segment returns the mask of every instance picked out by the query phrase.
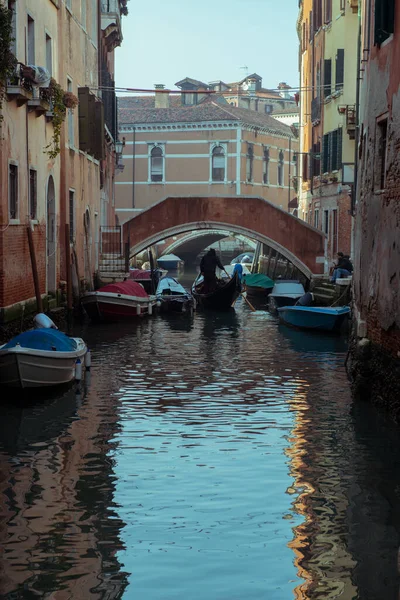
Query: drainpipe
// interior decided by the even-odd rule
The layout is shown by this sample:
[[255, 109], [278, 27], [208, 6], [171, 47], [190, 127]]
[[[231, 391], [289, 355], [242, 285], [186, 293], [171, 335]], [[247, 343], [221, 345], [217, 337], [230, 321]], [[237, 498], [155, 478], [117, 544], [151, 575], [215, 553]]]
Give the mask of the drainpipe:
[[[356, 122], [355, 135], [355, 144], [354, 167], [354, 180], [351, 201], [351, 214], [353, 218], [355, 215], [355, 210], [357, 190], [358, 162], [359, 162], [358, 155], [358, 149], [360, 130], [359, 122], [360, 114], [360, 93], [361, 71], [361, 6], [359, 2], [358, 15], [358, 32], [357, 55], [356, 91], [356, 105], [355, 107], [356, 111], [355, 118]], [[352, 247], [353, 245], [353, 235], [352, 237]]]
[[136, 130], [134, 126], [133, 129], [133, 150], [132, 157], [133, 155], [132, 162], [132, 208], [135, 208], [135, 156], [136, 136]]
[[289, 137], [289, 164], [288, 175], [289, 179], [288, 184], [288, 212], [289, 212], [291, 196], [291, 139], [293, 138]]

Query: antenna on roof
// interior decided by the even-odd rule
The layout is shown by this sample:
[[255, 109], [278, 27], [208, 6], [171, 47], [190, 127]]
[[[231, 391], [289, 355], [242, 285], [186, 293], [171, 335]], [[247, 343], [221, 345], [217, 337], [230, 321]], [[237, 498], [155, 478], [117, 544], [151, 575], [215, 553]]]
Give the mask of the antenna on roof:
[[245, 71], [246, 77], [248, 76], [249, 72], [248, 66], [244, 66], [240, 67], [240, 69]]

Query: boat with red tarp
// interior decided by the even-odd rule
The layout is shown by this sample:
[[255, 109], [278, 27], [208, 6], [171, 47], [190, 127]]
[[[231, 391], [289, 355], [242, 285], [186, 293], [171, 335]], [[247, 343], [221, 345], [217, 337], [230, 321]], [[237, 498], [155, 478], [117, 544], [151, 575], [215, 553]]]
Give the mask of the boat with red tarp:
[[96, 321], [112, 321], [123, 320], [127, 318], [142, 316], [153, 313], [153, 308], [156, 304], [156, 297], [147, 293], [141, 284], [131, 280], [127, 280], [123, 282], [109, 284], [101, 288], [94, 292], [88, 292], [81, 298], [81, 302], [91, 320]]

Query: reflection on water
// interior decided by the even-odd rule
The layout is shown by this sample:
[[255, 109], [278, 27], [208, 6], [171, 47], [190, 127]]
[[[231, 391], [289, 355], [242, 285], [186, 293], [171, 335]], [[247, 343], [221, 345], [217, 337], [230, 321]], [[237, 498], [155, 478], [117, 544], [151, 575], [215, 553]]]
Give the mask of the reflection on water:
[[30, 405], [10, 403], [0, 408], [0, 544], [0, 597], [9, 600], [16, 598], [113, 598], [157, 600], [330, 599], [395, 600], [399, 589], [397, 564], [400, 524], [400, 447], [398, 430], [376, 415], [371, 406], [352, 406], [343, 365], [347, 346], [342, 338], [306, 334], [280, 326], [272, 315], [259, 311], [252, 313], [240, 298], [235, 311], [225, 314], [199, 313], [194, 316], [155, 317], [128, 324], [91, 326], [80, 332], [92, 350], [93, 368], [86, 383]]

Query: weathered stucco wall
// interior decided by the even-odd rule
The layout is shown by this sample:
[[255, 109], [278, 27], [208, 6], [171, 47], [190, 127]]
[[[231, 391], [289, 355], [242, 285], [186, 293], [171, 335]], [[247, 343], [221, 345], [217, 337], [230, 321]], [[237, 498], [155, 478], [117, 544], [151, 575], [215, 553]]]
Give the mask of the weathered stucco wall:
[[[354, 302], [355, 308], [350, 370], [356, 391], [372, 396], [373, 400], [389, 409], [396, 417], [400, 417], [400, 407], [397, 402], [400, 392], [400, 161], [400, 77], [398, 67], [400, 56], [400, 37], [396, 32], [392, 40], [387, 40], [380, 49], [373, 45], [362, 85], [360, 166], [359, 170], [357, 211], [355, 227], [355, 245], [356, 253], [354, 283]], [[380, 121], [387, 118], [387, 146], [384, 158], [385, 181], [382, 188], [380, 176], [381, 166]], [[396, 9], [395, 32], [400, 24], [400, 5]]]

